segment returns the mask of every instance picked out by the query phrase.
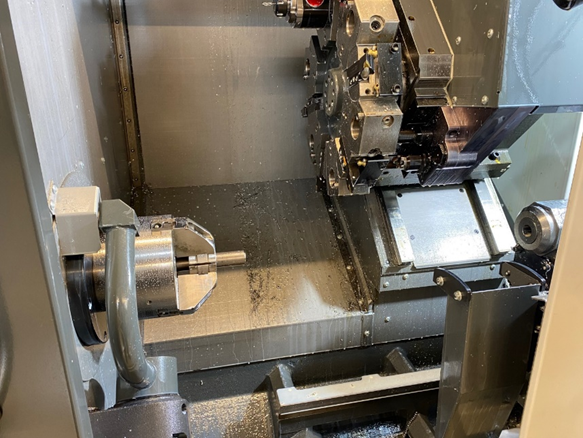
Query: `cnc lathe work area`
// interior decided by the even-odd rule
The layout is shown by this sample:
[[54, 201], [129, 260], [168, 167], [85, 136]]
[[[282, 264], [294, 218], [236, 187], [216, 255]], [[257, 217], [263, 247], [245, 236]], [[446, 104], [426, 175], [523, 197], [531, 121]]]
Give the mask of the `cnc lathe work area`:
[[583, 0], [0, 0], [0, 437], [201, 438], [583, 438], [583, 155], [579, 155], [583, 129]]

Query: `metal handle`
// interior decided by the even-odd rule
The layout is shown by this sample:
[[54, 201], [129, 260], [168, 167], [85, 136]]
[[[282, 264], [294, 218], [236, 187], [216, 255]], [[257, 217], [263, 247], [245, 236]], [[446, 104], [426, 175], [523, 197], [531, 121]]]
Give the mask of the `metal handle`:
[[105, 285], [107, 321], [111, 346], [117, 369], [121, 377], [135, 388], [145, 388], [151, 385], [155, 378], [156, 370], [147, 360], [144, 352], [139, 328], [136, 289], [135, 266], [135, 229], [127, 227], [112, 227], [106, 229]]

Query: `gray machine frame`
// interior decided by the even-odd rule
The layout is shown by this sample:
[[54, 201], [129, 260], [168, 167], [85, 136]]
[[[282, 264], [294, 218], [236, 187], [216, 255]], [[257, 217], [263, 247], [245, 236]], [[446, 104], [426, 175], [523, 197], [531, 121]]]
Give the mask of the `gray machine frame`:
[[73, 328], [61, 270], [59, 253], [53, 231], [52, 218], [48, 205], [20, 67], [7, 0], [0, 0], [0, 136], [2, 144], [2, 159], [0, 163], [0, 173], [6, 181], [0, 187], [0, 210], [2, 214], [0, 265], [0, 411], [4, 414], [0, 419], [0, 434], [7, 436], [19, 435], [38, 436], [69, 436], [92, 437], [92, 433], [75, 345]]
[[[52, 222], [41, 171], [11, 20], [8, 0], [0, 0], [0, 137], [4, 146], [0, 172], [10, 183], [0, 187], [0, 203], [4, 221], [0, 233], [2, 252], [0, 259], [0, 432], [8, 434], [25, 432], [30, 435], [49, 435], [91, 437], [92, 435], [73, 329]], [[366, 306], [340, 318], [328, 320], [329, 326], [319, 327], [324, 331], [335, 323], [344, 324], [343, 330], [353, 335], [349, 347], [367, 346], [379, 342], [395, 341], [417, 336], [439, 335], [445, 311], [445, 300], [430, 282], [427, 270], [422, 278], [399, 270], [394, 276], [395, 280], [412, 282], [418, 278], [422, 281], [413, 289], [432, 288], [420, 294], [419, 301], [425, 301], [424, 308], [432, 307], [436, 300], [440, 304], [422, 333], [390, 331], [381, 327], [387, 327], [387, 317], [381, 312], [374, 312]], [[224, 361], [210, 365], [219, 366], [315, 352], [313, 345], [307, 343], [294, 350], [273, 349], [273, 356], [259, 356], [259, 348], [248, 356], [238, 357], [234, 351], [236, 363], [225, 352]], [[152, 342], [146, 348], [159, 352], [167, 348], [176, 353], [189, 344], [190, 365], [183, 351], [182, 371], [192, 371], [192, 338], [183, 338], [175, 342]], [[495, 281], [499, 278], [485, 259], [482, 267], [466, 269], [467, 281], [477, 278]], [[390, 293], [389, 303], [380, 302], [378, 308], [384, 311], [384, 305], [396, 306], [404, 300], [398, 283], [395, 291], [391, 280], [386, 288], [380, 277], [378, 287]], [[225, 334], [223, 338], [232, 337], [232, 346], [264, 336], [259, 330], [249, 334]], [[311, 321], [302, 327], [299, 323], [296, 335], [301, 335], [311, 328], [321, 326], [321, 321]], [[347, 347], [331, 336], [329, 342], [320, 351]], [[275, 347], [278, 339], [289, 327], [274, 328], [272, 342]], [[34, 408], [35, 421], [30, 421], [31, 411], [21, 409], [27, 399]], [[398, 325], [405, 328], [411, 318], [406, 313]], [[208, 344], [202, 343], [199, 352], [202, 357]], [[490, 246], [496, 239], [488, 234]], [[416, 304], [412, 299], [408, 304], [410, 308]], [[202, 359], [196, 366], [204, 367]]]

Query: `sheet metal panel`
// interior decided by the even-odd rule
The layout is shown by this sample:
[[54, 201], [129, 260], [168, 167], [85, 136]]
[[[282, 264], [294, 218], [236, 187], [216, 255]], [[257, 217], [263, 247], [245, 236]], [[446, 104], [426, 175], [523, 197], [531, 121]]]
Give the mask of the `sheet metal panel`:
[[58, 2], [47, 1], [27, 2], [11, 0], [9, 4], [14, 20], [14, 29], [35, 136], [38, 149], [45, 188], [52, 182], [57, 186], [79, 186], [98, 185], [105, 199], [113, 196], [128, 199], [129, 185], [124, 135], [121, 123], [121, 115], [108, 5], [108, 0], [65, 0]]
[[511, 218], [516, 218], [522, 209], [533, 202], [538, 201], [568, 198], [571, 186], [576, 159], [581, 141], [581, 114], [545, 114], [523, 135], [519, 138], [509, 150], [512, 164], [502, 177], [494, 180], [494, 184]]
[[92, 436], [75, 347], [73, 330], [52, 223], [52, 217], [47, 205], [36, 144], [14, 37], [12, 18], [6, 0], [0, 0], [0, 133], [2, 156], [0, 163], [0, 174], [4, 179], [0, 191], [0, 315], [0, 437], [40, 436], [53, 437]]
[[500, 106], [514, 106], [534, 104], [546, 107], [576, 105], [583, 105], [583, 53], [581, 43], [583, 39], [583, 14], [580, 9], [565, 11], [556, 6], [553, 1], [543, 0], [510, 0], [503, 78], [499, 102]]
[[284, 21], [276, 18], [271, 7], [264, 7], [260, 1], [236, 0], [198, 1], [184, 0], [127, 0], [126, 4], [137, 102], [147, 183], [154, 187], [170, 187], [223, 184], [313, 177], [306, 141], [306, 123], [299, 114], [306, 98], [302, 78], [304, 67], [304, 52], [313, 31], [293, 29]]
[[444, 266], [490, 260], [490, 255], [467, 193], [463, 186], [452, 186], [445, 188], [434, 188], [429, 190], [407, 189], [402, 190], [397, 193], [398, 203], [403, 222], [406, 227], [414, 258], [414, 264], [416, 268]]
[[448, 88], [449, 94], [458, 105], [473, 106], [482, 106], [482, 96], [488, 96], [489, 106], [496, 106], [498, 99], [498, 94], [503, 66], [504, 46], [506, 31], [506, 24], [508, 17], [508, 0], [480, 0], [470, 1], [448, 0], [433, 0], [454, 56], [453, 78]]

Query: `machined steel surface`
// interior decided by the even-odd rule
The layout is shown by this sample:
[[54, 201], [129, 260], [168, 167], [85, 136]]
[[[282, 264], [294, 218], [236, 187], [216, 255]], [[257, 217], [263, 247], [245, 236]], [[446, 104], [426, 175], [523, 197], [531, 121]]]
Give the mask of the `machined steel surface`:
[[515, 220], [514, 232], [517, 242], [526, 250], [541, 256], [550, 254], [557, 251], [566, 213], [567, 205], [567, 199], [562, 200], [537, 202], [525, 207]]
[[281, 417], [291, 416], [305, 410], [311, 409], [316, 410], [320, 407], [328, 409], [333, 406], [345, 406], [352, 403], [358, 403], [368, 399], [378, 399], [384, 396], [389, 397], [403, 394], [409, 391], [415, 392], [437, 388], [440, 374], [440, 368], [431, 369], [390, 376], [370, 375], [364, 376], [359, 380], [314, 388], [298, 389], [294, 387], [276, 388]]
[[444, 100], [447, 96], [446, 88], [452, 79], [454, 66], [452, 49], [446, 38], [442, 23], [443, 19], [438, 14], [437, 8], [431, 0], [400, 0], [395, 3], [401, 22], [409, 24], [401, 27], [405, 42], [410, 54], [407, 61], [413, 64], [415, 73], [420, 77], [414, 86], [415, 88], [416, 98], [425, 102], [439, 99]]
[[[138, 317], [136, 278], [135, 241], [139, 226], [138, 219], [133, 209], [120, 200], [106, 200], [101, 203], [100, 208], [99, 227], [105, 234], [105, 305], [109, 343], [118, 374], [117, 383], [116, 400], [118, 404], [140, 398], [148, 398], [178, 393], [176, 357], [154, 357], [147, 359], [144, 352]], [[96, 385], [88, 390], [89, 396], [96, 397], [95, 392], [99, 390]], [[175, 262], [169, 266], [174, 276]]]
[[503, 210], [501, 202], [496, 192], [494, 185], [489, 178], [484, 180], [474, 181], [468, 188], [472, 195], [469, 199], [473, 200], [472, 205], [477, 213], [477, 217], [484, 233], [490, 254], [493, 256], [504, 254], [510, 252], [515, 245], [515, 241]]
[[506, 35], [506, 23], [508, 19], [509, 9], [509, 0], [495, 0], [481, 3], [461, 2], [453, 0], [434, 0], [434, 4], [437, 12], [441, 18], [440, 22], [445, 32], [449, 46], [455, 58], [453, 66], [453, 76], [448, 89], [450, 95], [457, 105], [478, 106], [483, 106], [482, 98], [488, 105], [497, 106], [500, 79], [504, 66], [504, 43]]
[[295, 27], [306, 28], [323, 28], [328, 20], [328, 10], [329, 0], [275, 0], [273, 6], [275, 15], [279, 17], [287, 17], [290, 24]]
[[416, 268], [422, 268], [466, 264], [487, 261], [491, 257], [482, 234], [480, 225], [473, 212], [471, 203], [465, 188], [460, 186], [454, 186], [445, 188], [437, 188], [427, 191], [416, 189], [398, 190], [397, 197], [402, 220], [405, 224], [408, 233], [405, 237], [410, 243], [413, 253], [413, 263]]
[[[273, 436], [267, 392], [252, 387], [248, 392], [231, 394], [221, 397], [209, 397], [204, 400], [199, 400], [189, 403], [188, 407], [190, 426], [194, 436], [202, 436], [211, 438], [234, 437], [262, 438]], [[204, 380], [208, 386], [209, 381]], [[235, 387], [238, 382], [233, 382]]]
[[135, 228], [114, 227], [106, 231], [106, 277], [105, 282], [107, 323], [109, 334], [109, 339], [119, 374], [129, 383], [139, 389], [147, 387], [152, 383], [156, 376], [156, 370], [146, 359], [143, 350], [138, 318], [135, 272]]
[[[480, 109], [466, 103], [456, 108], [457, 98], [448, 94], [448, 84], [452, 81], [453, 55], [441, 22], [446, 16], [440, 16], [432, 2], [402, 0], [393, 4], [371, 0], [357, 0], [351, 3], [342, 3], [330, 7], [329, 30], [312, 38], [310, 47], [306, 52], [306, 66], [304, 74], [308, 87], [308, 99], [302, 114], [308, 118], [308, 136], [312, 161], [329, 194], [335, 196], [369, 193], [371, 187], [391, 183], [391, 178], [382, 178], [396, 168], [415, 174], [423, 186], [459, 184], [470, 177], [477, 166], [483, 161], [520, 126], [534, 106], [492, 110], [487, 96], [480, 96]], [[497, 166], [484, 166], [487, 176], [498, 175], [508, 167], [499, 162]]]
[[[245, 264], [246, 253], [240, 250], [216, 253], [213, 235], [188, 218], [175, 218], [169, 215], [140, 217], [135, 245], [137, 302], [140, 318], [148, 318], [193, 311], [200, 307], [208, 297], [217, 283], [217, 267]], [[104, 310], [105, 292], [105, 268], [106, 252], [104, 243], [96, 254], [89, 255], [92, 275], [86, 286], [94, 289], [95, 310]]]
[[[409, 235], [406, 224], [401, 211], [397, 192], [393, 191], [383, 191], [383, 199], [389, 225], [390, 241], [393, 247], [392, 255], [394, 256], [396, 264], [401, 265], [411, 263], [415, 261], [415, 256], [413, 251], [412, 242]], [[389, 260], [389, 254], [386, 254], [385, 260]], [[382, 261], [385, 253], [380, 254]]]
[[[168, 229], [161, 229], [153, 233], [152, 226], [152, 218], [139, 218], [138, 230], [139, 236], [135, 241], [136, 287], [139, 291], [137, 299], [138, 310], [141, 316], [157, 316], [159, 309], [168, 311], [177, 309], [177, 293], [175, 259], [172, 236], [172, 231]], [[102, 243], [101, 250], [91, 256], [93, 263], [93, 279], [95, 287], [95, 294], [98, 302], [105, 303], [105, 276], [106, 246]], [[166, 217], [160, 217], [154, 220], [163, 221]]]

